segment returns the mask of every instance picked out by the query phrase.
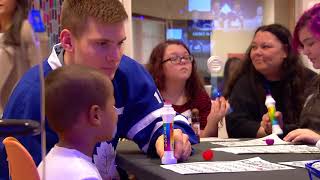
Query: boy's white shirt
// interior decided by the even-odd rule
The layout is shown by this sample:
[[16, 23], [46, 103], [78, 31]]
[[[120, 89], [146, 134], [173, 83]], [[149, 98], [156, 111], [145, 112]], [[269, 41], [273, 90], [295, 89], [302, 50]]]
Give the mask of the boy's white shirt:
[[[46, 157], [45, 166], [46, 169], [45, 174], [46, 180], [55, 180], [59, 179], [78, 180], [85, 179], [96, 180], [103, 180], [96, 166], [92, 162], [92, 158], [87, 156], [79, 151], [74, 149], [70, 149], [62, 147], [55, 145], [49, 152]], [[40, 179], [43, 179], [43, 162], [41, 162], [38, 167], [38, 172], [40, 176]]]

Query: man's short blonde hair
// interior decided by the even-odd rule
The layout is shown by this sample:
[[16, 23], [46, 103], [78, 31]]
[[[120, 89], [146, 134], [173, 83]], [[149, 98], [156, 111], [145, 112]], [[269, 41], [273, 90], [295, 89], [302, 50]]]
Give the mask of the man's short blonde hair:
[[81, 35], [86, 28], [87, 23], [87, 19], [90, 17], [100, 23], [111, 24], [120, 22], [125, 21], [128, 17], [123, 5], [119, 0], [64, 0], [62, 5], [61, 22], [62, 29], [68, 29], [71, 33], [77, 37]]

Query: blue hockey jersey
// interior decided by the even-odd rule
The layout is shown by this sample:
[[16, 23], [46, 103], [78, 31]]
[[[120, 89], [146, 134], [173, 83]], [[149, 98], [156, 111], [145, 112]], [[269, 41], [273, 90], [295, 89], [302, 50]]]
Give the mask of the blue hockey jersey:
[[[101, 172], [101, 168], [107, 170], [111, 167], [106, 167], [106, 160], [101, 158], [115, 157], [114, 149], [117, 145], [119, 138], [125, 138], [133, 140], [144, 153], [155, 154], [155, 141], [163, 132], [162, 128], [161, 109], [163, 105], [162, 99], [154, 83], [152, 78], [142, 65], [124, 55], [121, 60], [120, 64], [112, 81], [114, 86], [115, 105], [118, 109], [120, 113], [118, 119], [117, 132], [116, 136], [111, 143], [105, 142], [98, 145], [94, 152], [93, 158], [102, 176], [107, 172]], [[40, 121], [40, 89], [39, 66], [35, 66], [28, 71], [19, 82], [13, 92], [5, 108], [3, 118], [6, 119], [30, 119]], [[23, 144], [33, 157], [37, 165], [41, 162], [41, 142], [40, 135], [36, 136], [20, 137], [19, 140]], [[58, 57], [61, 49], [59, 44], [54, 47], [49, 58], [43, 62], [44, 76], [46, 76], [53, 70], [63, 65]], [[180, 128], [184, 133], [188, 134], [192, 144], [197, 143], [197, 140], [192, 130], [185, 119], [181, 118], [174, 123], [175, 128]], [[46, 123], [46, 147], [48, 152], [58, 141], [58, 137]], [[4, 178], [8, 180], [8, 172], [4, 147], [1, 143], [0, 150], [1, 179], [5, 174]]]

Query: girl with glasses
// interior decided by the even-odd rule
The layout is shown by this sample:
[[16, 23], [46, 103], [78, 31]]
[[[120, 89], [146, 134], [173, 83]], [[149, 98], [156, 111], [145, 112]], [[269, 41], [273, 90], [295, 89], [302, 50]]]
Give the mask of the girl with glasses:
[[195, 108], [199, 110], [200, 124], [200, 137], [217, 136], [218, 123], [224, 116], [229, 106], [227, 101], [222, 97], [216, 100], [211, 105], [211, 100], [204, 88], [204, 85], [197, 72], [197, 68], [194, 56], [190, 52], [188, 48], [180, 41], [172, 40], [168, 40], [157, 45], [152, 52], [147, 67], [153, 78], [164, 100], [168, 102], [172, 103], [174, 110], [185, 116], [190, 120], [191, 110]]

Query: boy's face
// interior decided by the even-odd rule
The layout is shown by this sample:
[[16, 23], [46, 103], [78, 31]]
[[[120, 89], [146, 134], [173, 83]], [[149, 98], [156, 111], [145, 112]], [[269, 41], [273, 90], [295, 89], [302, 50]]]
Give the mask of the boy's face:
[[102, 117], [101, 121], [102, 127], [101, 132], [105, 135], [106, 139], [102, 139], [109, 141], [113, 139], [115, 134], [117, 130], [117, 126], [118, 116], [116, 112], [116, 110], [114, 106], [115, 102], [114, 96], [112, 94], [111, 97], [107, 98], [108, 99], [106, 103], [105, 109], [102, 109]]
[[88, 18], [86, 28], [80, 37], [76, 38], [72, 38], [72, 43], [74, 47], [72, 62], [76, 64], [88, 65], [88, 66], [96, 68], [101, 71], [111, 79], [113, 79], [120, 62], [120, 60], [123, 54], [123, 44], [126, 38], [125, 33], [124, 26], [124, 22], [120, 22], [112, 24], [105, 24], [96, 22], [93, 18]]

